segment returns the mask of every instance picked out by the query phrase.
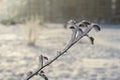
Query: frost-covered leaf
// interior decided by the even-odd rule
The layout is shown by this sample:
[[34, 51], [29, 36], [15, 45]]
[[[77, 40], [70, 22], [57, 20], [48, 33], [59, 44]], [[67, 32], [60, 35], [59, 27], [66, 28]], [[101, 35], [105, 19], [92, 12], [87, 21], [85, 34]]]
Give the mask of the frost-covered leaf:
[[40, 73], [44, 73], [44, 71], [40, 71]]
[[48, 60], [48, 57], [44, 56], [42, 57], [46, 60]]
[[71, 26], [68, 28], [73, 29], [74, 29], [74, 26]]
[[80, 23], [82, 23], [86, 25], [90, 25], [92, 23], [88, 22], [90, 21], [84, 20]]
[[48, 80], [48, 77], [43, 73], [45, 72], [41, 73], [40, 71], [39, 75], [43, 78], [45, 79], [43, 80]]
[[101, 29], [99, 25], [93, 23], [92, 25], [95, 30], [97, 31], [101, 31]]
[[94, 38], [93, 37], [89, 37], [92, 45], [94, 44]]

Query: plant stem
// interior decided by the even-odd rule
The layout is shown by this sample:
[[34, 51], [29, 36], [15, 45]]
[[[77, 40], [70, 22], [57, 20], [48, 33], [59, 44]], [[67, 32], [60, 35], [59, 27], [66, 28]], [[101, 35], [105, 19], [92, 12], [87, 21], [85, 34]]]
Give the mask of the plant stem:
[[[25, 79], [26, 80], [28, 80], [39, 73], [39, 71], [40, 71], [44, 68], [50, 65], [51, 64], [61, 56], [65, 53], [76, 43], [83, 37], [87, 35], [91, 30], [93, 27], [94, 26], [89, 26], [85, 31], [81, 33], [79, 30], [79, 27], [75, 25], [74, 27], [76, 28], [73, 30], [72, 29], [73, 33], [71, 39], [64, 49], [62, 51], [58, 52], [59, 54], [54, 58], [44, 65], [43, 65], [39, 68], [32, 74]], [[41, 63], [43, 64], [43, 60]], [[77, 34], [78, 31], [78, 36]]]
[[70, 44], [72, 45], [68, 47], [61, 52], [59, 52], [59, 56], [58, 54], [54, 59], [47, 63], [43, 66], [41, 67], [37, 70], [30, 76], [26, 79], [24, 80], [29, 80], [31, 78], [35, 75], [39, 73], [38, 72], [42, 70], [42, 69], [46, 67], [52, 63], [62, 55], [66, 52], [67, 52], [67, 50], [74, 44]]

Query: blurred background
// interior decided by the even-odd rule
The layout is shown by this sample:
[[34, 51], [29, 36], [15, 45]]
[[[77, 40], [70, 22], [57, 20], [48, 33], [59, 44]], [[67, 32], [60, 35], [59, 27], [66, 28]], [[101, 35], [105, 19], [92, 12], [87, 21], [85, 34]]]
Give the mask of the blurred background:
[[[71, 30], [64, 27], [69, 19], [74, 19], [78, 22], [83, 20], [87, 20], [91, 22], [98, 23], [101, 27], [101, 31], [96, 33], [94, 29], [88, 34], [93, 37], [94, 37], [95, 41], [94, 40], [95, 45], [91, 45], [90, 38], [84, 37], [65, 54], [48, 67], [44, 69], [45, 73], [50, 80], [120, 80], [120, 0], [0, 0], [0, 80], [24, 80], [24, 79], [29, 71], [35, 71], [40, 66], [39, 61], [39, 56], [41, 55], [48, 56], [49, 60], [54, 58], [58, 53], [55, 52], [62, 50], [68, 42], [71, 36], [72, 32]], [[36, 76], [29, 80], [44, 80], [40, 76]]]
[[55, 0], [11, 0], [9, 3], [8, 0], [0, 0], [0, 20], [1, 22], [8, 21], [20, 22], [32, 19], [36, 19], [36, 18], [41, 20], [42, 21], [47, 22], [64, 23], [70, 19], [74, 19], [81, 20], [85, 19], [96, 22], [101, 23], [115, 24], [119, 24], [120, 22], [120, 4], [119, 6], [120, 0], [86, 0], [59, 0], [61, 1]]

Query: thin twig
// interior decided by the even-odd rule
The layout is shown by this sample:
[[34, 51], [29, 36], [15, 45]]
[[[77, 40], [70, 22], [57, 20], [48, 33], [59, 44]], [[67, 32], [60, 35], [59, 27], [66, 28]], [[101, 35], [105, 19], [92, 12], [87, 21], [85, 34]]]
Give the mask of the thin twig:
[[[25, 79], [26, 80], [28, 80], [39, 73], [42, 69], [50, 65], [51, 64], [61, 56], [65, 53], [76, 43], [83, 37], [87, 35], [91, 30], [91, 29], [94, 27], [90, 25], [90, 26], [86, 28], [84, 32], [82, 32], [79, 30], [79, 26], [75, 25], [74, 24], [74, 29], [72, 30], [73, 32], [71, 39], [64, 49], [63, 50], [58, 52], [59, 54], [51, 60], [44, 65], [43, 65], [38, 69], [34, 72], [32, 73], [34, 74], [32, 74]], [[78, 33], [78, 34], [77, 35], [77, 33]], [[42, 62], [42, 64], [43, 64], [43, 63]]]

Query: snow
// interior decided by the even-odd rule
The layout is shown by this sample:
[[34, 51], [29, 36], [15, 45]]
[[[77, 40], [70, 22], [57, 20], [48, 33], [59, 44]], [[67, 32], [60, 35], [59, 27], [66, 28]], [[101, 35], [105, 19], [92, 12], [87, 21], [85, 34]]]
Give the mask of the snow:
[[[90, 35], [95, 37], [95, 45], [91, 45], [89, 39], [85, 37], [70, 49], [67, 53], [62, 56], [52, 64], [44, 69], [46, 74], [50, 80], [120, 80], [120, 41], [120, 30], [119, 25], [102, 25], [102, 31], [100, 32], [95, 32], [93, 29]], [[51, 59], [55, 57], [57, 55], [56, 52], [63, 49], [65, 45], [69, 40], [70, 38], [71, 32], [69, 29], [65, 29], [59, 24], [47, 24], [45, 28], [41, 27], [34, 29], [35, 34], [34, 34], [37, 38], [36, 45], [34, 46], [28, 46], [27, 43], [27, 32], [28, 28], [24, 25], [8, 26], [0, 25], [0, 80], [24, 80], [25, 76], [28, 71], [33, 71], [37, 69], [39, 65], [38, 58], [38, 56], [42, 54], [48, 56], [50, 60]], [[30, 80], [43, 80], [43, 79], [37, 76]]]

